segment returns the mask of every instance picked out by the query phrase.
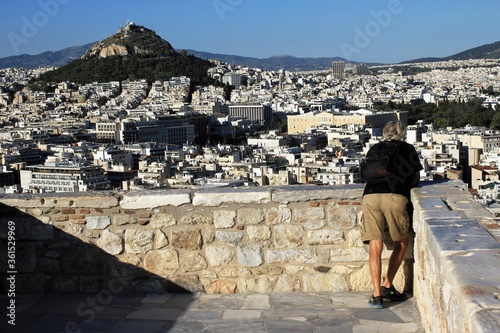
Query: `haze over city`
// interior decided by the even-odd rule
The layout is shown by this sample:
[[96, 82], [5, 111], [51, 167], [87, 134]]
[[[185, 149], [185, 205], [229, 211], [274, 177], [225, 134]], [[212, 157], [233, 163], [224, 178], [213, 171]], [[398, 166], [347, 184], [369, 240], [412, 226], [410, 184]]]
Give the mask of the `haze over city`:
[[0, 57], [24, 54], [36, 54], [99, 41], [116, 32], [117, 28], [131, 21], [154, 30], [175, 48], [262, 58], [285, 54], [300, 57], [342, 57], [348, 60], [362, 62], [395, 63], [425, 57], [444, 57], [478, 46], [498, 41], [499, 21], [497, 17], [500, 2], [457, 0], [433, 1], [390, 0], [378, 1], [331, 1], [323, 0], [311, 2], [300, 0], [284, 1], [216, 0], [194, 1], [166, 0], [145, 2], [112, 0], [106, 1], [39, 0], [41, 1], [3, 2], [0, 18]]

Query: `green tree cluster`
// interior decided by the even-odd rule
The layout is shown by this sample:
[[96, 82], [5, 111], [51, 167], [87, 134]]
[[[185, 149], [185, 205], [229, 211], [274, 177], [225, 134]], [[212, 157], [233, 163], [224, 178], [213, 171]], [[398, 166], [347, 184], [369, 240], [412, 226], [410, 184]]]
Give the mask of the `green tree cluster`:
[[176, 54], [164, 57], [160, 57], [141, 54], [133, 54], [125, 56], [113, 56], [104, 58], [100, 58], [96, 56], [77, 60], [57, 69], [43, 74], [37, 79], [30, 83], [42, 86], [50, 82], [62, 82], [67, 81], [82, 84], [94, 82], [103, 82], [116, 81], [145, 79], [151, 82], [157, 80], [168, 80], [174, 76], [186, 76], [191, 78], [193, 84], [203, 85], [206, 84], [213, 84], [213, 80], [207, 75], [207, 70], [213, 66], [209, 61], [201, 59], [191, 55]]
[[423, 103], [417, 104], [401, 103], [389, 103], [377, 109], [384, 110], [399, 110], [408, 112], [408, 124], [414, 124], [419, 120], [425, 120], [429, 123], [434, 123], [440, 127], [462, 127], [466, 125], [479, 126], [495, 129], [500, 129], [500, 112], [490, 107], [486, 107], [482, 106], [482, 100], [478, 98], [472, 99], [466, 102], [462, 101], [445, 101], [437, 103]]

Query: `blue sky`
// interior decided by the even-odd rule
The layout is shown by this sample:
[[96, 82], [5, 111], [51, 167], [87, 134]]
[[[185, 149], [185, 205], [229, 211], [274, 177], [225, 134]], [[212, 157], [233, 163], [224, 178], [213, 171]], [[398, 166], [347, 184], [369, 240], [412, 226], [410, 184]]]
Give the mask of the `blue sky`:
[[423, 57], [445, 57], [477, 46], [500, 41], [500, 1], [491, 0], [144, 0], [6, 0], [0, 6], [0, 57], [24, 54], [36, 54], [99, 41], [114, 33], [128, 21], [150, 28], [175, 48], [263, 58], [278, 55], [291, 55], [299, 57], [327, 57], [340, 56], [354, 61], [392, 63]]

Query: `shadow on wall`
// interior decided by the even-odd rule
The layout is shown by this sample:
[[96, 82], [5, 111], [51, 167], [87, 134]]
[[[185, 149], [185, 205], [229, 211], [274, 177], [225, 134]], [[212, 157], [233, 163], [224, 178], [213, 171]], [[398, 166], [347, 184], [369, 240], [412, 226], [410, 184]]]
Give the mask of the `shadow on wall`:
[[[54, 330], [54, 320], [61, 323], [60, 331], [68, 331], [68, 325], [73, 325], [70, 331], [78, 331], [79, 325], [87, 325], [104, 316], [128, 315], [123, 312], [136, 310], [135, 306], [127, 306], [127, 302], [140, 302], [147, 293], [178, 293], [187, 294], [183, 298], [183, 306], [189, 306], [192, 293], [178, 284], [144, 270], [136, 265], [141, 261], [140, 257], [131, 255], [124, 263], [95, 245], [85, 242], [51, 225], [46, 224], [30, 215], [20, 211], [16, 208], [0, 204], [0, 270], [2, 294], [0, 298], [2, 306], [1, 328], [8, 321], [9, 307], [14, 302], [16, 310], [16, 331], [24, 326], [32, 325], [39, 319], [36, 313], [21, 311], [29, 305], [31, 310], [37, 307], [33, 300], [38, 298], [26, 294], [45, 294], [44, 304], [53, 297], [54, 303], [61, 299], [55, 294], [68, 294], [64, 304], [53, 304], [54, 309], [38, 309], [53, 314], [54, 319], [46, 323]], [[43, 321], [37, 323], [36, 332], [46, 332]]]

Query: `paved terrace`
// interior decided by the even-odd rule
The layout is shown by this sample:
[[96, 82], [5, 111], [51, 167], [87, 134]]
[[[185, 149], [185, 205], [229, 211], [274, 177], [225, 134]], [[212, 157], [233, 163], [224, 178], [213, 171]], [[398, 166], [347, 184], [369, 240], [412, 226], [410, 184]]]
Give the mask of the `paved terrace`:
[[[15, 309], [8, 309], [0, 323], [0, 332], [333, 332], [500, 332], [499, 286], [500, 268], [499, 224], [486, 210], [473, 200], [462, 182], [454, 181], [436, 184], [426, 184], [413, 191], [415, 206], [415, 248], [410, 250], [396, 279], [396, 286], [415, 296], [402, 303], [387, 303], [384, 310], [369, 309], [367, 302], [371, 287], [366, 261], [367, 255], [359, 237], [360, 199], [363, 186], [327, 187], [301, 187], [183, 191], [163, 191], [125, 194], [17, 195], [0, 197], [0, 242], [2, 253], [8, 253], [9, 225], [15, 228], [16, 262], [12, 269], [3, 255], [0, 265], [3, 284], [2, 306], [15, 303]], [[14, 313], [16, 327], [7, 323]], [[391, 251], [384, 251], [386, 261]]]

